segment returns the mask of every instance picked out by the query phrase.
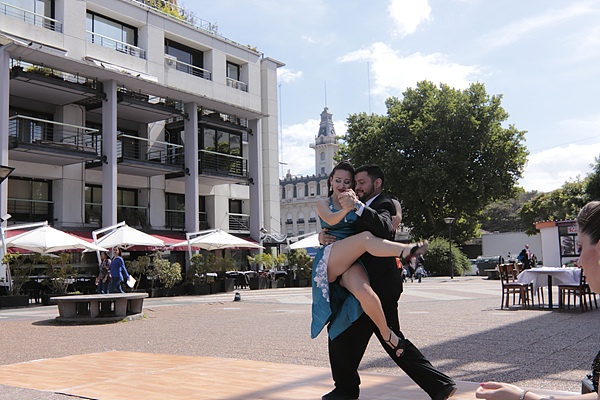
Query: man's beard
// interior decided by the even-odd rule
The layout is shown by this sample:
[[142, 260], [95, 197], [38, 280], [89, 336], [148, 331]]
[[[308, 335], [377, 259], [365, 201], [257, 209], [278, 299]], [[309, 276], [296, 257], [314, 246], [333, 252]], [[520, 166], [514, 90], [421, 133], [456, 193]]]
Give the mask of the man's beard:
[[374, 192], [372, 191], [368, 192], [363, 192], [363, 195], [359, 197], [359, 200], [364, 203], [370, 199], [372, 196], [373, 198]]

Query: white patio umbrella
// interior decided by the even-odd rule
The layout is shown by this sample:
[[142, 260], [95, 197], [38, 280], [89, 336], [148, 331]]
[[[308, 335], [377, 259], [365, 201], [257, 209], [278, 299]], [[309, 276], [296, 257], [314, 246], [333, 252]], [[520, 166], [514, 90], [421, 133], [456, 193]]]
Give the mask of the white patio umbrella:
[[202, 235], [183, 242], [177, 243], [171, 246], [172, 247], [189, 246], [193, 248], [199, 248], [207, 250], [213, 250], [229, 248], [246, 248], [259, 249], [263, 247], [261, 245], [238, 237], [230, 234], [222, 230], [217, 229]]
[[123, 225], [96, 240], [96, 245], [108, 248], [120, 247], [125, 249], [136, 246], [164, 247], [165, 243], [161, 240], [143, 232], [125, 225]]
[[300, 240], [290, 245], [290, 249], [299, 249], [304, 248], [319, 247], [321, 246], [318, 239], [318, 233], [315, 233]]
[[107, 249], [84, 240], [49, 226], [45, 225], [10, 238], [6, 240], [6, 247], [14, 247], [24, 249], [43, 254], [64, 250], [108, 251]]

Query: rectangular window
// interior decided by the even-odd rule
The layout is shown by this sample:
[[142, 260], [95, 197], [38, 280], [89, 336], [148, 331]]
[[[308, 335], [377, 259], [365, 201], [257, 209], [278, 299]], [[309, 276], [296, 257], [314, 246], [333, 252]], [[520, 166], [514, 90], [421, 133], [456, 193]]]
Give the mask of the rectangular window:
[[35, 222], [45, 220], [53, 221], [53, 209], [51, 185], [51, 181], [31, 179], [11, 178], [8, 181], [8, 211], [12, 216], [11, 222]]
[[88, 11], [87, 14], [86, 26], [88, 31], [95, 33], [114, 40], [132, 45], [137, 47], [137, 29], [133, 27], [107, 17], [102, 16]]
[[[191, 65], [200, 68], [204, 68], [203, 61], [203, 53], [199, 51], [169, 39], [165, 39], [165, 54], [167, 54], [177, 58], [177, 60], [183, 63]], [[184, 70], [184, 72], [192, 73], [191, 71]], [[184, 68], [183, 64], [180, 68]], [[177, 69], [180, 69], [179, 65]]]
[[234, 63], [228, 61], [226, 65], [227, 65], [227, 78], [234, 79], [232, 80], [240, 81], [240, 71], [241, 67], [238, 65]]

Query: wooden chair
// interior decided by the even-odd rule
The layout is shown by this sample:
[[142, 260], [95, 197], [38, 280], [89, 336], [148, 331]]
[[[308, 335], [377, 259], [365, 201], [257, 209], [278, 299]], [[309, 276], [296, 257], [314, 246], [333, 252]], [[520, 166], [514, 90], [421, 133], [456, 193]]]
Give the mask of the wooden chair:
[[580, 276], [580, 280], [578, 285], [565, 285], [567, 284], [558, 285], [559, 303], [559, 309], [570, 308], [571, 304], [571, 299], [573, 299], [573, 307], [577, 307], [577, 298], [579, 301], [579, 306], [582, 312], [586, 311], [588, 308], [586, 296], [588, 295], [589, 286], [587, 284], [582, 270]]
[[529, 283], [520, 283], [516, 281], [516, 270], [514, 264], [510, 263], [508, 264], [499, 264], [500, 277], [502, 282], [502, 295], [501, 310], [505, 306], [509, 309], [509, 300], [511, 293], [513, 298], [513, 305], [516, 305], [516, 295], [519, 294], [519, 304], [523, 307], [530, 307], [530, 300], [533, 306], [533, 286]]

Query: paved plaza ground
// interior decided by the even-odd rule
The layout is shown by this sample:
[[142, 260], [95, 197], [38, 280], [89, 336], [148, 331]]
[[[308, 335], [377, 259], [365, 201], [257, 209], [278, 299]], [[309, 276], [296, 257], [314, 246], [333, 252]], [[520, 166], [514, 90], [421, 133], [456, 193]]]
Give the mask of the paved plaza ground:
[[[36, 360], [114, 351], [235, 359], [328, 368], [327, 341], [323, 334], [313, 341], [309, 338], [310, 314], [310, 288], [285, 288], [253, 291], [241, 290], [242, 302], [233, 302], [234, 293], [223, 293], [218, 295], [147, 299], [144, 304], [146, 319], [103, 325], [58, 325], [53, 320], [58, 314], [56, 306], [34, 306], [24, 309], [0, 310], [0, 366]], [[477, 277], [458, 277], [453, 280], [446, 278], [425, 278], [421, 284], [407, 282], [400, 303], [400, 318], [403, 331], [423, 352], [433, 364], [456, 380], [474, 382], [497, 380], [512, 382], [522, 386], [579, 392], [581, 378], [589, 369], [600, 342], [600, 311], [568, 312], [535, 309], [529, 310], [500, 310], [501, 283]], [[388, 358], [377, 341], [372, 340], [361, 366], [362, 372], [399, 376], [404, 375]], [[9, 386], [0, 386], [0, 399], [67, 399], [72, 397], [19, 389]], [[256, 380], [270, 379], [256, 371]]]

